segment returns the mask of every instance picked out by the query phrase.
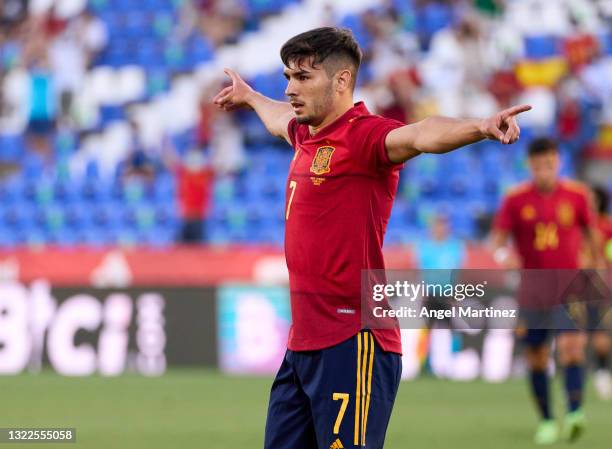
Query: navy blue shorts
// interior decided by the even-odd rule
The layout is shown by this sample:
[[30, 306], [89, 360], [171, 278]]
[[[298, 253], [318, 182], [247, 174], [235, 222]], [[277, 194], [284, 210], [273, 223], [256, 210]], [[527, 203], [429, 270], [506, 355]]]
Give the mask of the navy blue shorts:
[[522, 339], [523, 344], [528, 347], [538, 347], [548, 343], [551, 338], [555, 336], [563, 333], [574, 332], [578, 332], [578, 329], [527, 329]]
[[274, 382], [271, 391], [265, 434], [265, 449], [337, 449], [363, 447], [370, 449], [379, 449], [383, 447], [386, 431], [401, 378], [401, 355], [383, 351], [376, 342], [371, 332], [362, 331], [355, 336], [333, 347], [315, 351], [296, 352], [288, 350]]
[[524, 345], [528, 347], [537, 347], [548, 343], [551, 338], [562, 333], [584, 331], [586, 324], [586, 318], [584, 304], [578, 302], [566, 305], [562, 305], [550, 310], [529, 310], [521, 309], [520, 324], [517, 330], [518, 337]]

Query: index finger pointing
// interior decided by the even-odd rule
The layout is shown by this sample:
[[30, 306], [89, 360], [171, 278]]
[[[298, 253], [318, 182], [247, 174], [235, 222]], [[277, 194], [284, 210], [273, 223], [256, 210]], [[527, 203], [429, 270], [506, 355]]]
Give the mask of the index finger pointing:
[[231, 79], [233, 83], [236, 83], [238, 81], [238, 77], [236, 73], [232, 70], [228, 68], [225, 68], [224, 71]]
[[528, 111], [532, 109], [531, 105], [524, 104], [522, 105], [517, 105], [505, 110], [502, 112], [502, 116], [505, 118], [518, 115], [519, 114]]

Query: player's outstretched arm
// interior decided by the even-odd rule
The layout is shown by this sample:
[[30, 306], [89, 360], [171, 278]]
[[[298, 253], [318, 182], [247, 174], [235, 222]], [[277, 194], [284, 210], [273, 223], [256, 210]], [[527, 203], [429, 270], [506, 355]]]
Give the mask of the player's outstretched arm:
[[388, 155], [391, 161], [397, 163], [403, 162], [422, 153], [430, 153], [443, 154], [484, 139], [498, 140], [504, 144], [511, 144], [518, 140], [520, 133], [520, 129], [516, 121], [516, 116], [531, 109], [530, 105], [521, 105], [512, 107], [502, 111], [487, 119], [458, 119], [442, 117], [430, 117], [419, 122], [401, 127], [392, 131], [387, 135], [385, 143]]
[[255, 111], [267, 129], [272, 135], [283, 138], [289, 143], [291, 143], [289, 138], [287, 129], [289, 122], [294, 116], [293, 111], [289, 103], [273, 100], [252, 89], [237, 73], [230, 69], [225, 69], [224, 72], [230, 77], [232, 84], [224, 88], [214, 97], [213, 102], [221, 109], [229, 111], [241, 108], [249, 108]]

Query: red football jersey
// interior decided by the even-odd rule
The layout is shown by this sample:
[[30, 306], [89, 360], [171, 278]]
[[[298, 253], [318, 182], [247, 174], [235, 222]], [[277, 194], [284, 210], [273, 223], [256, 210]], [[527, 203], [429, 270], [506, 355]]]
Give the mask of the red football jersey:
[[[336, 120], [311, 137], [308, 125], [301, 125], [294, 119], [288, 124], [288, 131], [295, 153], [289, 172], [286, 194], [286, 212], [285, 251], [290, 281], [290, 292], [293, 321], [289, 336], [288, 349], [299, 351], [320, 349], [332, 346], [350, 338], [361, 330], [361, 269], [384, 269], [382, 249], [384, 235], [397, 189], [401, 165], [393, 164], [388, 158], [384, 142], [387, 134], [403, 123], [371, 114], [361, 101]], [[401, 353], [401, 340], [398, 328], [373, 330], [378, 343], [384, 350]]]
[[575, 181], [561, 180], [551, 193], [543, 193], [538, 191], [533, 183], [526, 183], [517, 187], [507, 195], [495, 220], [495, 227], [510, 232], [523, 263], [523, 267], [529, 269], [579, 269], [579, 255], [581, 247], [583, 229], [594, 225], [595, 219], [588, 197], [588, 192], [585, 187]]

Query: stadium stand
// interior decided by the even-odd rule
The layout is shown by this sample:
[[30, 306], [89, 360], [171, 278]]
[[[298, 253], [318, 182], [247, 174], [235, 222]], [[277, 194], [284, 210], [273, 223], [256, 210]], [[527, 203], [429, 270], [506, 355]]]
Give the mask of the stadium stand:
[[[206, 239], [210, 244], [243, 243], [282, 243], [284, 184], [292, 150], [269, 136], [252, 112], [219, 116], [207, 102], [220, 84], [221, 68], [229, 62], [248, 77], [254, 88], [274, 98], [283, 98], [284, 84], [277, 52], [262, 52], [261, 47], [276, 48], [301, 27], [335, 24], [351, 28], [365, 51], [365, 64], [357, 93], [376, 112], [411, 123], [428, 114], [482, 115], [517, 100], [533, 103], [536, 110], [525, 119], [523, 138], [545, 132], [561, 138], [565, 175], [575, 174], [585, 148], [601, 140], [612, 113], [612, 77], [595, 76], [612, 68], [611, 14], [597, 2], [555, 2], [513, 1], [500, 9], [485, 1], [465, 2], [408, 0], [339, 2], [335, 9], [314, 1], [282, 0], [209, 1], [197, 0], [93, 0], [69, 12], [53, 9], [4, 20], [0, 40], [1, 81], [0, 115], [0, 245], [150, 245], [164, 247], [174, 243], [181, 230], [179, 174], [168, 161], [169, 153], [180, 162], [195, 148], [206, 156], [206, 164], [216, 171], [206, 221]], [[494, 211], [507, 186], [526, 177], [525, 139], [510, 150], [488, 141], [445, 157], [422, 156], [407, 164], [386, 238], [388, 244], [405, 243], [422, 237], [435, 213], [446, 212], [456, 237], [471, 239], [483, 237], [482, 221]], [[521, 26], [527, 11], [530, 22], [541, 21], [537, 27]], [[42, 29], [42, 39], [32, 39], [33, 33]]]

